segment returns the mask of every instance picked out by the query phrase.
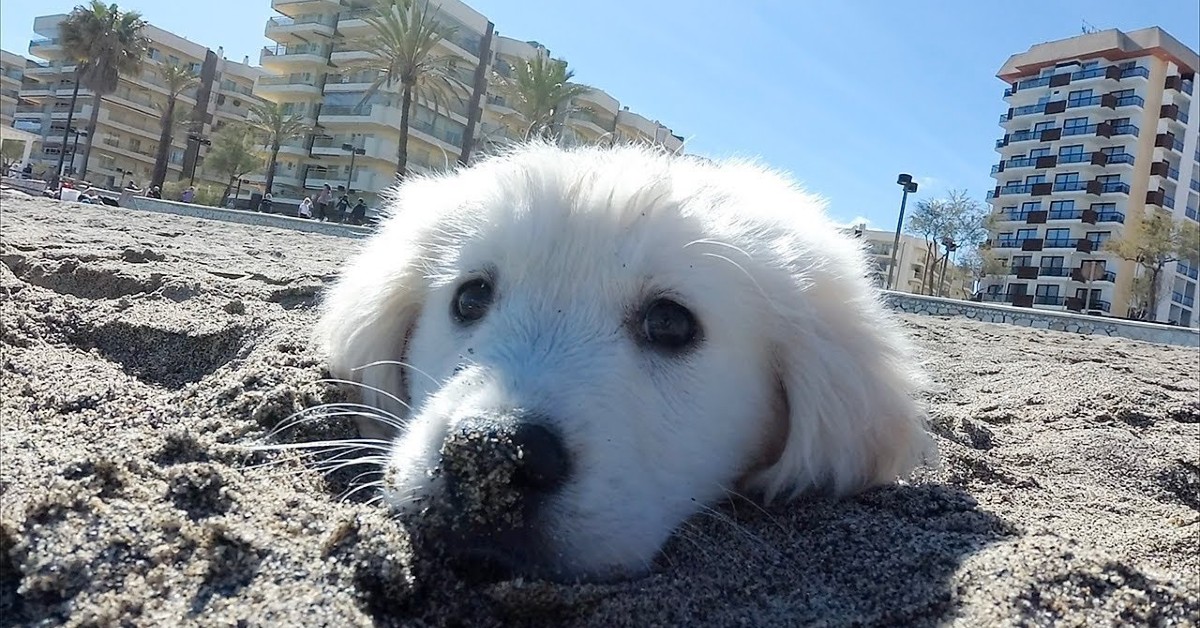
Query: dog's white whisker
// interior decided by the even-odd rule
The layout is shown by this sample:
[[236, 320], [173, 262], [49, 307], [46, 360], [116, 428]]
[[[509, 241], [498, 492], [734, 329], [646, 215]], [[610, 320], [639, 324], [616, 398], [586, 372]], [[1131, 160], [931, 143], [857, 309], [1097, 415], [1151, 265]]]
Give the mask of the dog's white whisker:
[[354, 386], [377, 393], [384, 396], [411, 411], [411, 406], [397, 396], [383, 389], [365, 384], [364, 383], [351, 380], [336, 378], [323, 378], [315, 381], [318, 383], [328, 383]]
[[377, 360], [352, 369], [354, 372], [378, 366], [396, 366], [410, 370], [426, 377], [437, 386], [440, 382], [424, 371], [406, 362], [395, 360]]

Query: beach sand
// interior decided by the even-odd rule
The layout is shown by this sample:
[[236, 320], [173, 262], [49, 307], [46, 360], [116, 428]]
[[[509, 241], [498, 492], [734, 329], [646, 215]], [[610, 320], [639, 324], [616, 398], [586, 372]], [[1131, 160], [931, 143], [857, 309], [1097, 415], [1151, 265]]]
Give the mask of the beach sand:
[[[358, 242], [348, 239], [38, 199], [4, 191], [0, 197], [0, 349], [3, 353], [0, 386], [0, 625], [258, 626], [523, 625], [639, 626], [728, 625], [1196, 625], [1200, 605], [1200, 350], [954, 319], [902, 317], [937, 387], [927, 398], [943, 466], [921, 471], [911, 485], [886, 487], [840, 501], [813, 499], [764, 509], [744, 502], [719, 505], [682, 526], [646, 577], [614, 584], [562, 585], [525, 580], [471, 584], [412, 558], [405, 530], [363, 494], [341, 500], [358, 468], [325, 475], [300, 451], [253, 451], [271, 429], [300, 409], [344, 398], [330, 383], [308, 341], [320, 292]], [[347, 425], [332, 417], [287, 431], [273, 442], [300, 442], [351, 435]]]

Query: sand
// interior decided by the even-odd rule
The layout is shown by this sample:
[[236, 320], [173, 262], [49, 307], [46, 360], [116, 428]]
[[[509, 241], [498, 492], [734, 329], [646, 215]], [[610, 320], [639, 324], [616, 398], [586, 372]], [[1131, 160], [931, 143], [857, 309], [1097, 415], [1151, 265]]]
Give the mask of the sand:
[[[927, 398], [944, 465], [921, 473], [911, 485], [882, 488], [841, 502], [817, 499], [764, 509], [742, 502], [721, 505], [682, 526], [646, 578], [605, 585], [566, 585], [529, 581], [467, 582], [412, 557], [406, 531], [362, 493], [342, 500], [359, 468], [326, 475], [298, 451], [252, 451], [274, 426], [302, 408], [341, 399], [306, 340], [320, 292], [358, 242], [348, 239], [35, 199], [4, 191], [0, 197], [0, 274], [2, 458], [0, 468], [0, 623], [22, 625], [258, 626], [523, 625], [639, 626], [726, 625], [1196, 625], [1200, 607], [1200, 354], [1194, 349], [933, 317], [902, 318], [938, 386]], [[330, 417], [287, 432], [276, 442], [298, 442], [349, 435], [347, 426]]]

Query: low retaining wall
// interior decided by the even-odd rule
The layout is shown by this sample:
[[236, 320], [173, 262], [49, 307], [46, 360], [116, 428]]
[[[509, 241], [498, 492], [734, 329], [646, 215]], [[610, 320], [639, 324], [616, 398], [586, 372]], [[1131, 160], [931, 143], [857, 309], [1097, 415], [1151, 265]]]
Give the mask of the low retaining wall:
[[370, 228], [326, 222], [243, 210], [233, 210], [137, 196], [127, 198], [122, 198], [124, 206], [140, 210], [252, 225], [294, 230], [350, 238], [363, 238], [373, 233]]
[[1156, 343], [1200, 348], [1200, 330], [1166, 325], [1071, 313], [917, 295], [883, 290], [885, 303], [891, 308], [908, 313], [941, 316], [961, 316], [986, 322], [1004, 323], [1042, 329], [1049, 329], [1084, 334], [1113, 336]]

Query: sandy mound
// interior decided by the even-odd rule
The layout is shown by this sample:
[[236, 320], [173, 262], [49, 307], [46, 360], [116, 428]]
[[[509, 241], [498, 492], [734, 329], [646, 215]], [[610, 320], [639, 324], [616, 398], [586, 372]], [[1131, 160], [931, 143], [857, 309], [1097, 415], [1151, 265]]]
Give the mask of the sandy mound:
[[[96, 625], [545, 625], [848, 625], [1044, 623], [1194, 625], [1200, 609], [1200, 394], [1197, 350], [956, 320], [905, 319], [941, 388], [929, 398], [945, 465], [908, 487], [891, 487], [839, 502], [813, 501], [765, 510], [743, 503], [724, 505], [690, 522], [677, 533], [648, 578], [611, 585], [566, 586], [524, 581], [473, 585], [410, 558], [406, 531], [361, 496], [340, 500], [359, 468], [324, 476], [297, 452], [252, 452], [245, 449], [298, 409], [338, 399], [306, 341], [318, 293], [356, 242], [351, 240], [4, 195], [0, 270], [2, 462], [0, 470], [0, 623]], [[284, 438], [297, 441], [344, 436], [347, 427], [331, 419], [307, 424]]]

